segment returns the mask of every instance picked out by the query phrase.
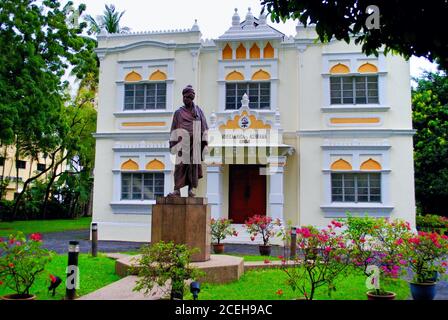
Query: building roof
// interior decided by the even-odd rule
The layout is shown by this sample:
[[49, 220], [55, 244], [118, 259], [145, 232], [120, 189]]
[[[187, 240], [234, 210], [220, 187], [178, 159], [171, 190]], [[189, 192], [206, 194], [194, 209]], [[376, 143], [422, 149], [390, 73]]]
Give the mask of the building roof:
[[285, 35], [279, 31], [272, 27], [267, 24], [265, 14], [261, 14], [259, 18], [255, 18], [252, 13], [249, 7], [244, 21], [240, 23], [240, 17], [236, 8], [235, 7], [235, 12], [232, 18], [232, 26], [222, 35], [214, 41], [250, 40], [273, 39], [277, 39], [282, 40]]

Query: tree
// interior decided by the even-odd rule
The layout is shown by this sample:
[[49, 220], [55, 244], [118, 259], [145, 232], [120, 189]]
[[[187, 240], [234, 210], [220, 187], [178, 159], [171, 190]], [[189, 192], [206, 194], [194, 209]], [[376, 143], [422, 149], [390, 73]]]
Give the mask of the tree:
[[436, 214], [448, 216], [448, 209], [446, 206], [446, 199], [448, 199], [448, 161], [448, 78], [446, 74], [442, 73], [434, 73], [426, 72], [421, 78], [417, 79], [417, 85], [416, 89], [412, 91], [413, 125], [416, 130], [414, 142], [415, 180], [417, 205], [420, 211], [425, 214]]
[[[69, 2], [63, 8], [57, 0], [3, 0], [0, 9], [0, 143], [5, 146], [14, 143], [18, 154], [24, 154], [34, 156], [39, 153], [50, 154], [51, 166], [26, 180], [22, 191], [16, 199], [13, 217], [16, 213], [21, 197], [29, 184], [43, 175], [57, 162], [56, 158], [64, 149], [62, 145], [60, 114], [67, 97], [65, 93], [69, 83], [61, 79], [69, 65], [75, 66], [74, 71], [78, 78], [91, 66], [97, 64], [92, 55], [94, 44], [80, 35], [87, 24], [84, 22], [75, 26], [69, 26], [66, 20], [74, 3]], [[80, 5], [76, 10], [81, 14], [85, 9], [85, 5]]]
[[102, 16], [97, 16], [95, 20], [91, 15], [86, 15], [86, 20], [89, 24], [88, 34], [99, 34], [103, 28], [109, 33], [125, 33], [131, 30], [127, 27], [120, 27], [120, 21], [125, 11], [121, 12], [116, 11], [115, 5], [105, 5], [105, 9]]
[[[443, 70], [448, 70], [448, 44], [446, 40], [446, 18], [448, 14], [448, 3], [443, 0], [420, 2], [377, 0], [328, 0], [324, 1], [308, 0], [261, 0], [262, 11], [266, 10], [270, 13], [272, 21], [285, 21], [289, 19], [298, 19], [303, 25], [315, 24], [317, 34], [321, 42], [326, 42], [333, 38], [349, 42], [353, 36], [356, 44], [362, 44], [362, 51], [368, 55], [378, 54], [378, 50], [384, 46], [384, 52], [392, 51], [400, 54], [407, 59], [413, 55], [426, 58], [433, 62], [437, 62]], [[376, 14], [366, 10], [370, 5], [375, 5], [379, 10], [379, 28], [371, 28], [371, 24], [365, 22], [372, 22]]]

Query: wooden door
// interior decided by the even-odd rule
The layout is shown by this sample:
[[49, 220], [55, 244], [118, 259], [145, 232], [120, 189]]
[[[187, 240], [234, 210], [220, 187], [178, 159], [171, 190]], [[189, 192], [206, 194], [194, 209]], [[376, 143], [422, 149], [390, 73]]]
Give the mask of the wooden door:
[[229, 218], [233, 220], [233, 223], [243, 223], [250, 217], [254, 215], [266, 215], [266, 175], [260, 175], [260, 169], [261, 165], [229, 165]]

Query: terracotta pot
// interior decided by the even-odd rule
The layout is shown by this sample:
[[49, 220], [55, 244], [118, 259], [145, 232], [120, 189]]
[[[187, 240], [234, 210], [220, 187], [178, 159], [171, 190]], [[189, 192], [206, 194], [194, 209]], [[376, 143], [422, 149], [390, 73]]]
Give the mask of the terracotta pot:
[[218, 244], [213, 244], [213, 249], [215, 254], [222, 254], [224, 251], [224, 244], [220, 244], [222, 243]]
[[35, 295], [19, 294], [10, 294], [8, 295], [0, 296], [0, 300], [35, 300], [36, 298], [36, 296]]
[[265, 256], [270, 256], [271, 254], [271, 246], [269, 245], [260, 245], [259, 248], [260, 255]]
[[390, 292], [386, 291], [386, 294], [382, 295], [378, 295], [375, 293], [371, 291], [368, 291], [367, 294], [368, 300], [395, 300], [396, 296], [397, 295], [393, 292]]

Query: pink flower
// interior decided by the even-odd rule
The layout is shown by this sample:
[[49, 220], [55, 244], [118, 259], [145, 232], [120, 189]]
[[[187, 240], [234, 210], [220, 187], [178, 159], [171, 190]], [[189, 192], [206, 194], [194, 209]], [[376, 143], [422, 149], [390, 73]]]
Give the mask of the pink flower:
[[278, 259], [282, 260], [283, 258], [284, 260], [284, 256], [280, 255], [279, 254]]
[[403, 243], [403, 239], [402, 238], [398, 238], [400, 239], [396, 240], [395, 244], [397, 245], [401, 245]]
[[342, 223], [341, 223], [337, 221], [333, 220], [332, 222], [331, 220], [331, 224], [335, 225], [334, 226], [339, 228], [342, 227]]
[[15, 243], [17, 246], [21, 246], [23, 244], [19, 241], [15, 241], [17, 242]]
[[326, 254], [330, 253], [332, 249], [331, 247], [327, 246], [324, 250]]
[[398, 261], [400, 262], [399, 263], [403, 265], [404, 265], [408, 262], [407, 261], [402, 259]]

